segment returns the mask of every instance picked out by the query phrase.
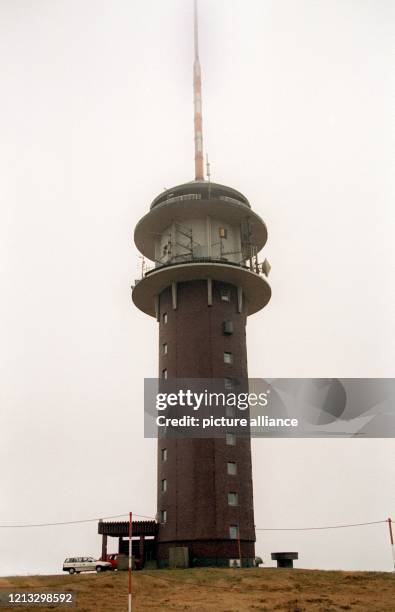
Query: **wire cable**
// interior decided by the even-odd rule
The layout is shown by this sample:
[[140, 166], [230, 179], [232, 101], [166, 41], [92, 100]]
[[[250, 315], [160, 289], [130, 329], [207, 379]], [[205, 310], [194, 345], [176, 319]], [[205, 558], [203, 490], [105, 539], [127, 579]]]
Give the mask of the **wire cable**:
[[329, 526], [304, 527], [288, 528], [263, 528], [255, 527], [256, 531], [300, 531], [321, 530], [338, 529], [352, 527], [356, 527], [386, 523], [388, 522], [388, 519], [384, 520], [367, 522], [360, 523], [348, 524], [335, 525]]
[[[123, 514], [85, 519], [69, 521], [53, 522], [44, 523], [28, 524], [1, 525], [0, 524], [0, 529], [34, 528], [73, 525], [94, 522], [99, 522], [99, 521], [115, 519], [129, 516], [129, 513], [123, 513]], [[150, 516], [134, 514], [134, 516], [151, 520], [155, 520], [155, 518]]]
[[[62, 526], [74, 525], [116, 519], [125, 517], [129, 517], [129, 513], [123, 513], [123, 514], [68, 521], [53, 522], [26, 524], [20, 524], [0, 525], [0, 529], [37, 528], [43, 527]], [[291, 528], [287, 527], [273, 528], [265, 528], [255, 527], [255, 531], [300, 531], [323, 530], [357, 527], [387, 523], [388, 523], [388, 519], [383, 520], [358, 523], [323, 526], [301, 527], [295, 527]], [[135, 517], [151, 520], [156, 520], [155, 517], [144, 515], [134, 514]]]

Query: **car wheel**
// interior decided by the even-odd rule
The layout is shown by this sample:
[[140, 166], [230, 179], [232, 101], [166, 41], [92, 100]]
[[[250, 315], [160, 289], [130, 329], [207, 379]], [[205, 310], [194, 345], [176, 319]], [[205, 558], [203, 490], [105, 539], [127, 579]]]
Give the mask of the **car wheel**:
[[75, 569], [74, 568], [70, 568], [69, 570], [69, 574], [71, 574], [71, 575], [75, 573]]
[[101, 572], [103, 568], [101, 567], [103, 566], [97, 566], [96, 568], [96, 572]]

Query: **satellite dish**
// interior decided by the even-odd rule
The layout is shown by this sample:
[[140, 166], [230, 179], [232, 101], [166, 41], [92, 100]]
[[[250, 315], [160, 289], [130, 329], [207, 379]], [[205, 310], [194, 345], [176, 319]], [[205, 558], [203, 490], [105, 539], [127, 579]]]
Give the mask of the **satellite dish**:
[[261, 267], [263, 273], [268, 277], [270, 273], [271, 269], [271, 266], [267, 259], [265, 259]]

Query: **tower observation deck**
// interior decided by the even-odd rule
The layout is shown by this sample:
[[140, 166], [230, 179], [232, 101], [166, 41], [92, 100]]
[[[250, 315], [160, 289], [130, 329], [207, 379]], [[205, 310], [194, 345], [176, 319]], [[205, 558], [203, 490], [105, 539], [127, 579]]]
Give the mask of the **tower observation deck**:
[[[144, 257], [152, 262], [133, 286], [132, 299], [137, 308], [156, 319], [159, 327], [159, 377], [175, 379], [188, 378], [226, 379], [248, 378], [247, 363], [246, 330], [247, 317], [263, 309], [270, 300], [271, 292], [266, 276], [270, 268], [266, 261], [260, 264], [259, 255], [267, 240], [267, 230], [264, 221], [252, 209], [246, 197], [231, 187], [213, 183], [202, 178], [202, 156], [200, 66], [197, 51], [197, 13], [195, 9], [195, 49], [194, 88], [199, 90], [195, 106], [195, 160], [196, 180], [167, 189], [154, 199], [148, 212], [137, 224], [134, 235], [135, 244]], [[255, 555], [255, 538], [250, 437], [240, 437], [229, 434], [221, 438], [211, 439], [158, 437], [158, 451], [157, 516], [159, 524], [157, 540], [157, 558], [160, 566], [167, 566], [171, 547], [188, 547], [189, 558], [194, 565], [228, 566], [231, 559], [242, 557], [243, 566], [252, 565]], [[199, 116], [196, 122], [196, 108]]]

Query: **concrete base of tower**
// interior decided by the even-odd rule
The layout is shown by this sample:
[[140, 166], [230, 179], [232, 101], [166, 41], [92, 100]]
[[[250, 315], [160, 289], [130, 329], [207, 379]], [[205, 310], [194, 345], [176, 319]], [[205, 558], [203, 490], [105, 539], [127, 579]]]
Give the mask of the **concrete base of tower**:
[[231, 567], [231, 561], [239, 558], [241, 550], [242, 567], [253, 567], [255, 559], [255, 541], [240, 540], [240, 551], [238, 540], [197, 540], [193, 541], [157, 542], [157, 557], [158, 567], [164, 568], [169, 566], [169, 549], [176, 547], [184, 547], [188, 548], [189, 554], [189, 562], [191, 567]]

